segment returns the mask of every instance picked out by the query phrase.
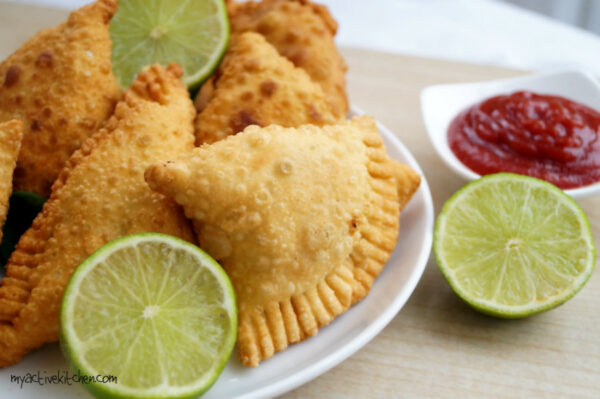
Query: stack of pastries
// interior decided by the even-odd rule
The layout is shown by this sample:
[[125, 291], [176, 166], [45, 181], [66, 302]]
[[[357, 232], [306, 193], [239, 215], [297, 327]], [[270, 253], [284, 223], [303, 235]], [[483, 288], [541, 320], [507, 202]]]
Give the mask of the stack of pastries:
[[232, 33], [228, 52], [215, 74], [202, 86], [193, 104], [179, 78], [183, 72], [177, 64], [150, 66], [141, 71], [131, 87], [121, 94], [111, 69], [108, 24], [118, 5], [116, 0], [99, 0], [73, 12], [65, 23], [37, 34], [0, 65], [0, 220], [4, 217], [11, 188], [33, 191], [50, 197], [28, 231], [23, 235], [9, 261], [0, 284], [0, 368], [18, 362], [28, 351], [58, 339], [58, 313], [64, 289], [74, 269], [91, 253], [112, 239], [138, 232], [163, 232], [197, 244], [222, 264], [234, 284], [239, 308], [238, 346], [241, 363], [250, 367], [293, 344], [308, 338], [366, 296], [393, 251], [398, 236], [400, 212], [418, 188], [421, 179], [411, 168], [388, 157], [374, 120], [366, 115], [347, 120], [348, 103], [345, 91], [345, 65], [333, 42], [337, 26], [325, 7], [302, 0], [271, 0], [227, 3]]

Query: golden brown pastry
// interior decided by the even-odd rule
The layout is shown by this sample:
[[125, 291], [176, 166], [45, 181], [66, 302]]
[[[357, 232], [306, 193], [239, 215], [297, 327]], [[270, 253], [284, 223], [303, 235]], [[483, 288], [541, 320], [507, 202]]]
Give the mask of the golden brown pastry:
[[239, 132], [250, 125], [266, 126], [272, 124], [276, 124], [287, 127], [293, 127], [308, 123], [319, 125], [334, 123], [338, 120], [328, 103], [321, 86], [311, 81], [305, 71], [296, 67], [281, 55], [260, 35], [252, 32], [248, 32], [232, 38], [229, 50], [217, 73], [203, 87], [196, 99], [196, 106], [200, 112], [196, 120], [196, 144], [212, 143]]
[[320, 128], [309, 124], [295, 129], [272, 125], [265, 128], [250, 126], [243, 132], [208, 146], [199, 147], [175, 160], [154, 165], [146, 171], [146, 180], [152, 188], [173, 198], [184, 207], [187, 216], [193, 219], [200, 246], [221, 263], [232, 280], [237, 295], [239, 314], [238, 344], [240, 359], [246, 366], [254, 366], [290, 345], [310, 337], [366, 294], [387, 261], [396, 243], [401, 205], [408, 199], [399, 199], [399, 191], [408, 198], [417, 189], [420, 181], [417, 173], [388, 157], [373, 119], [367, 116]]
[[63, 292], [74, 269], [93, 252], [107, 242], [125, 235], [142, 232], [160, 232], [173, 235], [194, 242], [193, 232], [181, 209], [170, 199], [151, 190], [144, 180], [144, 172], [147, 167], [161, 159], [170, 158], [193, 148], [193, 122], [195, 112], [187, 90], [179, 80], [183, 70], [177, 65], [172, 65], [166, 70], [160, 66], [153, 66], [141, 72], [130, 88], [126, 91], [106, 126], [91, 137], [73, 154], [54, 185], [51, 196], [29, 230], [22, 236], [8, 263], [6, 275], [1, 279], [0, 294], [0, 368], [15, 363], [30, 350], [58, 338], [58, 315]]
[[0, 123], [0, 243], [2, 240], [2, 228], [6, 219], [9, 205], [9, 199], [12, 192], [12, 183], [13, 173], [21, 144], [23, 133], [23, 125], [21, 121], [16, 120]]
[[233, 33], [252, 31], [262, 34], [282, 55], [286, 57], [296, 65], [306, 71], [313, 81], [321, 85], [337, 118], [344, 118], [348, 110], [348, 103], [345, 88], [346, 84], [345, 75], [347, 68], [343, 59], [336, 48], [333, 38], [337, 30], [337, 24], [330, 14], [325, 6], [314, 4], [307, 0], [263, 0], [259, 1], [238, 2], [232, 1], [228, 2], [231, 29]]
[[114, 106], [120, 95], [120, 90], [111, 68], [111, 43], [108, 30], [108, 24], [117, 7], [117, 0], [99, 0], [72, 13], [67, 21], [54, 28], [43, 30], [24, 43], [19, 49], [0, 64], [0, 122], [18, 118], [24, 122], [24, 136], [14, 178], [15, 191], [21, 190], [32, 191], [48, 197], [52, 185], [71, 154], [92, 134], [98, 129], [113, 112]]

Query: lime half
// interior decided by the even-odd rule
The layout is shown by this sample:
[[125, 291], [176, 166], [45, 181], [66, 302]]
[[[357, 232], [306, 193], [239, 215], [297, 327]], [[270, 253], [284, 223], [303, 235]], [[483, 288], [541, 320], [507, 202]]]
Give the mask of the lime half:
[[437, 220], [434, 236], [434, 250], [438, 265], [454, 291], [465, 301], [479, 311], [499, 317], [512, 318], [524, 317], [550, 309], [566, 301], [578, 292], [589, 278], [595, 265], [595, 252], [590, 225], [585, 214], [578, 204], [558, 188], [542, 180], [509, 173], [502, 173], [487, 176], [468, 184], [453, 195], [445, 204]]
[[180, 64], [184, 71], [183, 81], [191, 90], [201, 84], [213, 71], [218, 65], [227, 47], [229, 36], [229, 26], [226, 8], [223, 0], [188, 0], [184, 1], [162, 0], [120, 0], [117, 11], [110, 23], [110, 35], [112, 43], [112, 65], [113, 71], [121, 87], [126, 88], [130, 86], [138, 73], [143, 67], [157, 63], [165, 66], [172, 62]]
[[[237, 323], [237, 313], [233, 288], [223, 269], [211, 258], [197, 247], [175, 237], [153, 233], [143, 233], [124, 237], [106, 244], [84, 261], [75, 271], [66, 289], [61, 309], [61, 346], [74, 371], [89, 377], [85, 387], [98, 397], [123, 398], [178, 398], [197, 397], [212, 385], [226, 364], [235, 342]], [[116, 376], [116, 381], [109, 381], [108, 376]]]

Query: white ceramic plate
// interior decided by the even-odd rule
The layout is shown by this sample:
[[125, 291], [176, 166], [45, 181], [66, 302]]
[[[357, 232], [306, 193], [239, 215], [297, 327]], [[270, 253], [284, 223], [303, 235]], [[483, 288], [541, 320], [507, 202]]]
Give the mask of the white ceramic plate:
[[[600, 110], [600, 86], [597, 80], [590, 74], [580, 71], [560, 71], [528, 75], [516, 78], [472, 83], [438, 85], [426, 87], [421, 93], [421, 108], [425, 126], [432, 144], [443, 161], [456, 173], [468, 180], [473, 180], [481, 176], [464, 165], [454, 154], [449, 147], [447, 139], [447, 130], [454, 117], [467, 108], [489, 97], [521, 90], [527, 90], [545, 94], [557, 95], [565, 97], [588, 106], [596, 110]], [[585, 187], [564, 190], [574, 198], [580, 198], [600, 193], [600, 182]]]
[[[411, 166], [423, 176], [421, 186], [401, 215], [401, 229], [397, 246], [390, 260], [374, 284], [369, 296], [321, 330], [316, 336], [297, 344], [261, 363], [258, 368], [250, 369], [242, 366], [234, 353], [216, 384], [204, 395], [202, 399], [229, 398], [243, 399], [273, 397], [299, 386], [327, 371], [351, 355], [371, 340], [387, 325], [403, 306], [412, 293], [423, 272], [430, 254], [434, 214], [430, 191], [421, 169], [411, 154], [397, 138], [383, 125], [378, 125], [389, 153], [394, 158]], [[16, 365], [0, 370], [0, 391], [3, 397], [30, 399], [42, 397], [67, 399], [90, 397], [80, 385], [23, 385], [22, 389], [15, 383], [10, 383], [10, 375], [23, 376], [28, 373], [39, 373], [43, 377], [66, 371], [67, 366], [56, 343], [29, 354], [22, 362]], [[353, 108], [352, 115], [361, 114], [359, 110]]]

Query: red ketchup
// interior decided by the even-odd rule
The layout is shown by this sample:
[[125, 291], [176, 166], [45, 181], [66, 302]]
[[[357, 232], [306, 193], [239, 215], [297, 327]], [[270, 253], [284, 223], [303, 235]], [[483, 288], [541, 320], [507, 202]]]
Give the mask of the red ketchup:
[[450, 147], [459, 160], [475, 172], [482, 175], [500, 172], [510, 172], [532, 176], [546, 180], [564, 189], [584, 186], [600, 181], [600, 112], [562, 97], [520, 91], [509, 95], [502, 95], [490, 98], [469, 108], [461, 113], [452, 121], [447, 134]]

